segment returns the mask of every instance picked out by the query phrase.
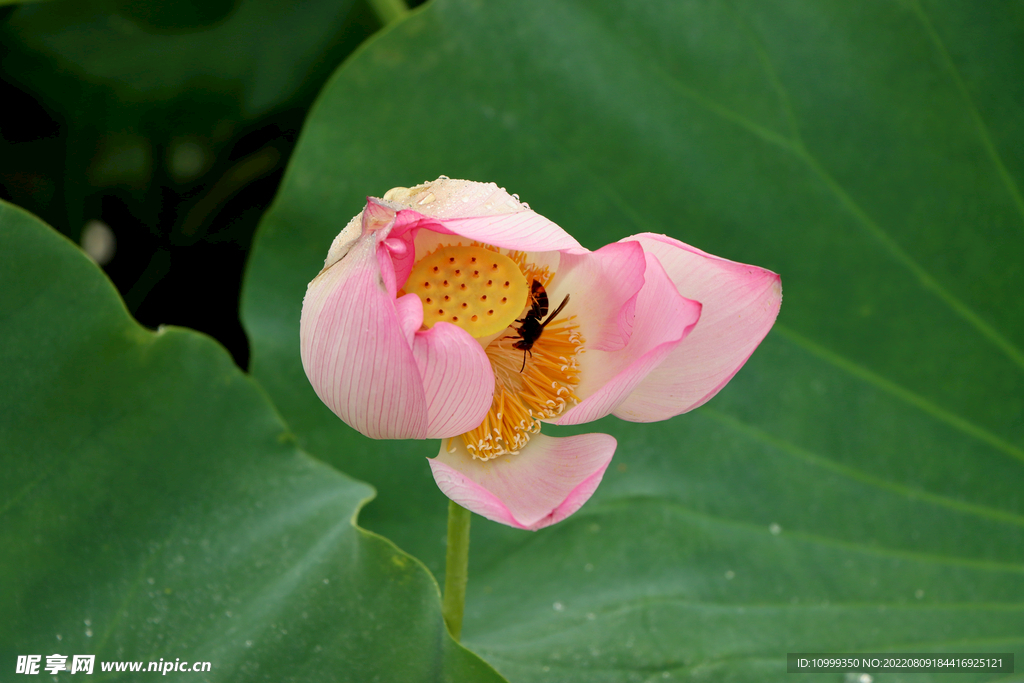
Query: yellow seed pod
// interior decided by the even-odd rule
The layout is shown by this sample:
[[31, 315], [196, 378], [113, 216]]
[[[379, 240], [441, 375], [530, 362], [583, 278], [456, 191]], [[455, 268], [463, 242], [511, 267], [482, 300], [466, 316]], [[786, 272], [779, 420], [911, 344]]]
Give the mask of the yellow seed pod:
[[500, 332], [516, 320], [525, 308], [529, 294], [529, 284], [517, 264], [505, 255], [478, 246], [447, 246], [427, 255], [415, 263], [404, 288], [406, 292], [415, 293], [420, 297], [424, 310], [424, 327], [429, 328], [438, 322], [447, 322], [457, 325], [476, 338], [483, 338]]

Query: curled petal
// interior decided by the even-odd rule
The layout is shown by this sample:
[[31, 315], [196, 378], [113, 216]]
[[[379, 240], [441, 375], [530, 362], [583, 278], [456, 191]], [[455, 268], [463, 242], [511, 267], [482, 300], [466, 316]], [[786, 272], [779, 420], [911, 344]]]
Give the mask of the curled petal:
[[614, 351], [624, 348], [632, 335], [637, 297], [643, 285], [646, 262], [642, 247], [636, 243], [618, 243], [607, 245], [595, 252], [562, 255], [557, 274], [548, 291], [551, 307], [557, 306], [565, 294], [572, 294], [567, 312], [576, 316], [581, 333], [586, 340], [588, 350], [603, 351]]
[[442, 224], [444, 228], [453, 234], [504, 248], [530, 252], [559, 251], [570, 253], [582, 253], [586, 250], [573, 238], [561, 228], [546, 218], [530, 210], [499, 216], [471, 217], [445, 220]]
[[352, 427], [371, 438], [425, 438], [427, 429], [427, 405], [420, 372], [399, 318], [393, 293], [389, 292], [382, 278], [375, 234], [367, 234], [356, 240], [343, 258], [324, 270], [309, 285], [303, 304], [300, 325], [300, 348], [304, 370], [318, 396], [331, 410]]
[[[482, 346], [462, 329], [449, 323], [439, 322], [429, 329], [417, 332], [413, 344], [413, 352], [422, 376], [428, 411], [427, 438], [446, 438], [464, 433], [480, 425], [490, 407], [494, 391], [494, 376], [490, 363]], [[419, 317], [422, 321], [422, 307], [416, 295], [407, 295], [416, 299], [416, 305], [420, 307]]]
[[614, 412], [619, 418], [641, 422], [662, 420], [698, 407], [715, 395], [739, 370], [771, 328], [778, 314], [781, 303], [781, 282], [779, 276], [767, 270], [718, 258], [663, 235], [641, 234], [622, 240], [639, 242], [647, 254], [655, 254], [682, 295], [700, 301], [703, 307], [699, 326], [657, 367]]
[[387, 193], [383, 201], [398, 213], [392, 235], [398, 236], [420, 228], [428, 228], [436, 232], [454, 235], [499, 247], [523, 251], [551, 251], [582, 252], [586, 251], [575, 239], [556, 224], [533, 211], [495, 184], [442, 178], [411, 188], [395, 188]]
[[395, 301], [396, 318], [403, 333], [410, 347], [414, 344], [415, 336], [422, 326], [424, 315], [422, 302], [416, 294], [406, 294]]
[[471, 458], [459, 439], [452, 440], [453, 452], [447, 450], [448, 441], [443, 442], [439, 455], [429, 461], [436, 482], [444, 494], [463, 507], [494, 521], [517, 528], [536, 530], [560, 521], [578, 510], [590, 497], [600, 482], [616, 448], [616, 440], [609, 435], [596, 433], [560, 438], [536, 434], [519, 454], [507, 455], [493, 460], [483, 461]]
[[605, 352], [588, 348], [582, 357], [580, 375], [581, 381], [575, 392], [582, 400], [554, 422], [565, 425], [586, 423], [611, 414], [634, 390], [679, 345], [701, 317], [701, 304], [681, 296], [655, 256], [645, 254], [646, 268], [643, 287], [637, 297], [633, 332], [626, 347], [619, 351]]

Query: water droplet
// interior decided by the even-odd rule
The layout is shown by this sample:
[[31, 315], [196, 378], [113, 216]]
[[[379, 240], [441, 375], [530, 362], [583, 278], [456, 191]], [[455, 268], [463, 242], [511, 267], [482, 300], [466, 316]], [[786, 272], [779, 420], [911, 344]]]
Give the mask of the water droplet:
[[556, 611], [560, 612], [564, 610], [564, 605], [560, 602], [557, 601], [553, 603], [552, 608]]
[[60, 634], [56, 634], [56, 639], [59, 641], [63, 640], [62, 639], [62, 635]]
[[93, 631], [92, 630], [87, 628], [85, 631], [85, 633], [86, 637], [90, 637], [90, 639], [93, 635]]
[[777, 523], [773, 522], [769, 527], [769, 530], [772, 535], [778, 535], [782, 532], [782, 527]]
[[87, 626], [91, 626], [91, 619], [85, 619], [84, 621], [84, 625]]
[[727, 570], [724, 575], [727, 580], [732, 580], [735, 576], [735, 572], [732, 570]]
[[155, 584], [155, 580], [153, 577], [149, 577], [146, 582], [150, 585], [154, 585]]
[[917, 589], [915, 592], [915, 596], [918, 600], [923, 598], [925, 593], [923, 589]]
[[329, 584], [329, 578], [326, 578], [322, 580], [324, 584]]
[[246, 640], [245, 643], [245, 647], [249, 648], [253, 644], [251, 640]]
[[873, 678], [870, 674], [849, 672], [844, 675], [844, 683], [873, 683]]
[[592, 563], [588, 563], [584, 565], [584, 570], [585, 572], [589, 572], [593, 571], [594, 567]]
[[596, 615], [592, 612], [588, 612], [586, 615], [586, 619], [590, 621], [592, 621], [596, 619]]

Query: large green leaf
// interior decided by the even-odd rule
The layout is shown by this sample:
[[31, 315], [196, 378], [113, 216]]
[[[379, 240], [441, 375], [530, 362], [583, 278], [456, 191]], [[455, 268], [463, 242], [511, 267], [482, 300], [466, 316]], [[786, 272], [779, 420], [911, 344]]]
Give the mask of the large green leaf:
[[[620, 440], [616, 458], [593, 500], [568, 521], [534, 534], [476, 521], [464, 640], [513, 681], [782, 680], [787, 651], [1024, 651], [1024, 243], [1023, 158], [1024, 18], [1020, 3], [964, 0], [578, 1], [435, 0], [349, 60], [326, 87], [308, 121], [279, 195], [261, 227], [246, 283], [244, 313], [254, 349], [254, 371], [307, 449], [381, 490], [361, 519], [440, 571], [444, 507], [424, 463], [436, 443], [367, 441], [338, 422], [315, 398], [298, 363], [298, 318], [305, 285], [319, 269], [331, 239], [369, 196], [440, 175], [497, 181], [593, 247], [638, 231], [664, 232], [722, 256], [771, 268], [782, 275], [785, 298], [777, 328], [729, 386], [703, 409], [658, 425], [597, 424]], [[935, 676], [894, 674], [877, 680], [930, 680]], [[962, 680], [993, 680], [996, 676], [962, 674]]]
[[236, 368], [225, 351], [203, 335], [180, 329], [144, 330], [130, 319], [109, 281], [74, 246], [22, 210], [0, 202], [0, 495], [0, 585], [0, 661], [7, 677], [13, 673], [17, 654], [94, 654], [97, 679], [115, 677], [100, 671], [102, 661], [209, 661], [210, 674], [179, 673], [180, 680], [452, 681], [500, 681], [489, 667], [448, 638], [441, 619], [438, 588], [423, 566], [387, 541], [354, 525], [354, 516], [373, 491], [302, 453], [255, 383]]

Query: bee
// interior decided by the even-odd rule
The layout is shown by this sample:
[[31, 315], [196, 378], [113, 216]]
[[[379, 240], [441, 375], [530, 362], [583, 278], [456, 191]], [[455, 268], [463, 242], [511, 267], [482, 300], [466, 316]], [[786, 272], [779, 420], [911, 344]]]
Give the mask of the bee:
[[[516, 329], [519, 339], [512, 347], [524, 351], [523, 364], [520, 372], [522, 373], [525, 368], [527, 353], [532, 357], [532, 347], [541, 336], [546, 325], [550, 323], [563, 309], [569, 301], [568, 293], [560, 304], [545, 320], [541, 321], [548, 312], [549, 305], [546, 290], [538, 280], [533, 280], [531, 288], [531, 307], [524, 318], [515, 320], [521, 325]], [[517, 337], [506, 337], [513, 339]]]

